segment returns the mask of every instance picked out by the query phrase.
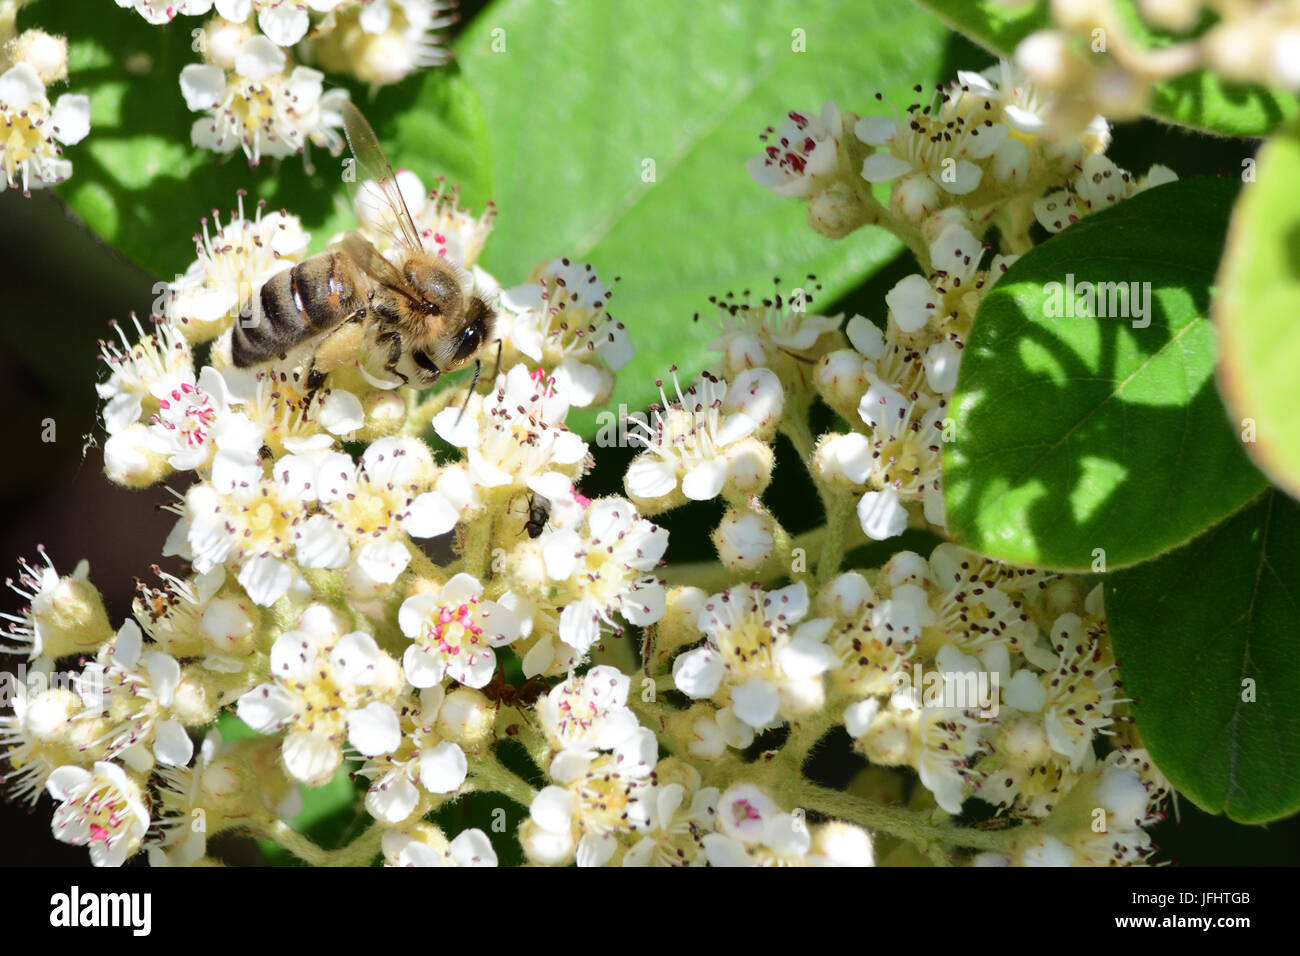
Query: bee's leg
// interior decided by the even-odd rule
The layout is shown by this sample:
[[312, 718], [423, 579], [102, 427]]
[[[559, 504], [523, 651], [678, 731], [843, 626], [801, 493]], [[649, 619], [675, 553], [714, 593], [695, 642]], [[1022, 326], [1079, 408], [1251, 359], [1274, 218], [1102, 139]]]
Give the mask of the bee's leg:
[[385, 370], [391, 372], [399, 378], [403, 384], [409, 384], [409, 378], [397, 369], [397, 364], [400, 360], [403, 353], [402, 339], [399, 331], [393, 330], [381, 335], [378, 340], [381, 344], [386, 341], [390, 343], [388, 358], [384, 366]]
[[[309, 406], [316, 394], [323, 385], [327, 374], [319, 369], [316, 364], [316, 353], [314, 350], [306, 379], [306, 399]], [[366, 315], [366, 311], [363, 307], [349, 316], [332, 331], [325, 335], [317, 349], [321, 348], [330, 338], [352, 323], [362, 320]]]
[[441, 370], [434, 362], [427, 352], [418, 349], [411, 352], [412, 359], [419, 368], [429, 374], [420, 376], [420, 382], [424, 385], [432, 385], [441, 377]]

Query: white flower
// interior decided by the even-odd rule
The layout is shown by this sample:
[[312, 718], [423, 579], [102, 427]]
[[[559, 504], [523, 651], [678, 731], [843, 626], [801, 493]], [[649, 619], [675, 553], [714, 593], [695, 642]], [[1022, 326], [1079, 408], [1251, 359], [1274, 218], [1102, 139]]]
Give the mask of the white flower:
[[281, 211], [263, 214], [265, 200], [259, 200], [252, 221], [244, 217], [244, 191], [237, 193], [237, 208], [223, 226], [217, 210], [211, 211], [214, 231], [210, 231], [207, 216], [202, 219], [202, 233], [195, 236], [196, 258], [184, 274], [169, 285], [167, 298], [162, 309], [165, 317], [193, 341], [206, 341], [228, 328], [268, 278], [302, 260], [311, 236], [302, 229], [298, 218]]
[[719, 333], [708, 343], [708, 349], [723, 354], [726, 377], [733, 378], [748, 370], [763, 367], [776, 371], [787, 387], [793, 387], [799, 379], [799, 369], [833, 338], [843, 319], [843, 315], [827, 316], [811, 313], [808, 308], [822, 287], [809, 275], [806, 284], [784, 293], [776, 286], [771, 296], [758, 302], [751, 301], [747, 293], [738, 300], [731, 294], [710, 300], [714, 306], [713, 322]]
[[52, 108], [46, 96], [45, 87], [36, 70], [29, 63], [19, 62], [0, 75], [0, 126], [6, 130], [4, 141], [0, 148], [0, 168], [7, 188], [21, 187], [26, 196], [31, 188], [42, 188], [65, 181], [72, 173], [72, 163], [61, 158], [61, 145], [75, 145], [88, 134], [90, 123], [89, 98], [83, 95], [63, 94]]
[[450, 794], [456, 792], [466, 780], [468, 765], [466, 755], [458, 744], [442, 739], [436, 728], [446, 694], [441, 685], [422, 689], [416, 699], [403, 698], [397, 707], [400, 731], [400, 743], [384, 754], [370, 757], [357, 773], [371, 781], [365, 800], [366, 809], [375, 819], [390, 825], [400, 824], [410, 817], [419, 800], [419, 787], [432, 794]]
[[714, 697], [725, 681], [735, 717], [758, 732], [820, 706], [822, 699], [822, 674], [834, 664], [834, 652], [823, 642], [833, 622], [825, 617], [800, 623], [809, 610], [807, 586], [803, 582], [767, 593], [757, 585], [735, 587], [708, 598], [698, 624], [708, 638], [707, 644], [678, 657], [672, 669], [676, 688], [695, 700]]
[[401, 685], [399, 664], [379, 649], [373, 638], [361, 631], [338, 635], [338, 623], [328, 609], [318, 606], [305, 613], [298, 630], [286, 631], [271, 647], [271, 679], [239, 697], [237, 708], [239, 718], [261, 733], [287, 732], [282, 745], [283, 763], [292, 776], [312, 787], [328, 781], [341, 761], [344, 738], [364, 756], [376, 756], [396, 750], [402, 741], [399, 718], [392, 704]]
[[631, 679], [610, 665], [597, 665], [581, 676], [570, 675], [565, 681], [551, 689], [547, 696], [538, 704], [537, 711], [541, 727], [553, 749], [593, 758], [599, 750], [612, 751], [621, 745], [639, 729], [637, 718], [626, 704]]
[[447, 408], [434, 417], [432, 425], [439, 437], [464, 450], [472, 487], [471, 499], [476, 501], [484, 489], [512, 487], [520, 491], [532, 491], [549, 498], [560, 498], [571, 488], [573, 479], [579, 476], [588, 451], [586, 442], [562, 426], [569, 402], [548, 383], [542, 383], [522, 365], [515, 365], [498, 381], [497, 388], [486, 398], [473, 398], [462, 418], [461, 408]]
[[638, 419], [629, 419], [629, 440], [637, 442], [646, 449], [628, 468], [625, 483], [629, 495], [648, 501], [668, 496], [679, 488], [684, 496], [692, 500], [707, 500], [719, 495], [731, 475], [747, 473], [750, 457], [762, 452], [754, 450], [757, 440], [748, 440], [758, 425], [754, 417], [740, 410], [724, 415], [724, 400], [727, 395], [727, 384], [707, 373], [683, 393], [673, 373], [677, 400], [671, 403], [660, 387], [664, 407], [652, 410], [653, 425]]
[[402, 830], [389, 830], [384, 833], [382, 845], [386, 866], [425, 867], [459, 866], [466, 867], [496, 867], [499, 861], [489, 838], [482, 830], [475, 828], [464, 831], [448, 843], [440, 833], [432, 837], [416, 829], [416, 835]]
[[242, 429], [222, 428], [229, 413], [229, 395], [223, 376], [211, 367], [205, 365], [196, 384], [192, 371], [186, 369], [170, 380], [157, 383], [151, 389], [157, 407], [148, 430], [148, 443], [152, 453], [166, 458], [169, 465], [176, 470], [195, 470], [210, 463], [223, 434], [227, 463], [233, 468], [253, 466], [262, 445], [261, 438]]
[[903, 178], [903, 183], [918, 177], [926, 177], [946, 193], [965, 196], [980, 185], [983, 171], [976, 161], [988, 159], [1007, 137], [1010, 128], [985, 116], [986, 111], [967, 102], [968, 91], [958, 88], [953, 91], [939, 91], [937, 100], [924, 109], [919, 102], [908, 107], [904, 117], [868, 116], [857, 121], [854, 131], [859, 140], [878, 149], [864, 160], [861, 176], [872, 184]]
[[644, 573], [656, 568], [667, 547], [668, 531], [640, 517], [635, 507], [624, 499], [613, 497], [594, 500], [587, 511], [583, 530], [567, 529], [545, 533], [541, 539], [546, 575], [561, 588], [559, 638], [584, 654], [600, 636], [602, 625], [618, 628], [611, 616], [616, 613], [638, 627], [653, 623], [663, 615], [666, 597], [662, 586], [655, 578]]
[[396, 83], [417, 70], [444, 64], [450, 57], [440, 31], [455, 21], [454, 5], [437, 0], [360, 0], [360, 4], [349, 4], [335, 12], [333, 29], [307, 41], [311, 56], [324, 68], [332, 72], [349, 73], [362, 82], [374, 86]]
[[876, 541], [899, 535], [907, 526], [906, 502], [923, 500], [926, 519], [941, 526], [943, 522], [940, 480], [941, 429], [946, 415], [946, 401], [914, 391], [905, 396], [884, 382], [874, 381], [863, 396], [858, 409], [861, 420], [872, 430], [867, 444], [856, 443], [839, 457], [839, 468], [851, 482], [871, 486], [858, 503], [858, 516], [863, 532]]
[[154, 388], [163, 383], [174, 380], [185, 371], [192, 375], [192, 355], [189, 345], [173, 326], [165, 323], [157, 325], [153, 334], [146, 335], [138, 322], [134, 321], [139, 338], [135, 345], [129, 343], [121, 326], [113, 323], [122, 344], [100, 341], [101, 356], [111, 371], [109, 379], [95, 386], [100, 398], [105, 400], [102, 415], [105, 432], [112, 435], [151, 415], [158, 407]]
[[304, 501], [317, 501], [320, 512], [307, 518], [294, 532], [298, 558], [305, 567], [350, 568], [372, 583], [389, 586], [406, 568], [412, 558], [405, 537], [428, 538], [451, 531], [459, 519], [459, 511], [437, 490], [424, 490], [431, 482], [433, 463], [427, 446], [419, 439], [383, 438], [369, 445], [357, 468], [347, 456], [333, 451], [330, 444], [314, 453], [286, 455], [275, 464], [275, 476], [292, 495]]
[[496, 668], [494, 648], [505, 646], [520, 636], [521, 622], [506, 605], [482, 598], [483, 585], [471, 575], [462, 573], [454, 576], [436, 591], [423, 591], [406, 599], [399, 610], [398, 621], [402, 632], [414, 642], [405, 652], [403, 662], [406, 677], [415, 687], [431, 687], [440, 683], [446, 675], [471, 688], [481, 688], [489, 683]]
[[298, 66], [285, 76], [286, 58], [282, 50], [266, 37], [259, 35], [244, 41], [237, 55], [234, 72], [228, 75], [217, 66], [192, 64], [181, 71], [181, 89], [191, 111], [206, 113], [192, 125], [191, 136], [194, 145], [227, 154], [241, 147], [252, 166], [258, 164], [264, 156], [281, 157], [303, 152], [309, 141], [336, 154], [343, 148], [341, 106], [348, 98], [347, 90], [335, 89], [323, 94], [323, 73], [308, 67]]
[[46, 789], [60, 805], [54, 811], [52, 830], [56, 839], [74, 845], [89, 845], [92, 865], [118, 867], [138, 849], [149, 824], [149, 816], [140, 787], [116, 764], [100, 760], [94, 764], [93, 771], [70, 765], [57, 768], [46, 781]]
[[28, 671], [26, 682], [7, 676], [7, 690], [12, 694], [12, 714], [0, 714], [0, 756], [10, 769], [1, 778], [9, 796], [34, 805], [44, 791], [46, 781], [54, 770], [68, 762], [88, 759], [93, 753], [87, 737], [95, 732], [85, 722], [74, 720], [81, 709], [80, 699], [72, 691], [62, 688], [47, 689], [52, 665], [39, 663]]
[[1145, 177], [1138, 179], [1104, 155], [1094, 154], [1084, 158], [1077, 176], [1068, 185], [1066, 189], [1053, 192], [1037, 200], [1034, 205], [1035, 216], [1041, 225], [1050, 232], [1055, 233], [1088, 214], [1107, 208], [1146, 189], [1176, 180], [1177, 176], [1170, 168], [1157, 164], [1152, 166]]
[[132, 769], [143, 773], [152, 769], [155, 762], [169, 766], [186, 766], [194, 753], [193, 744], [180, 721], [171, 716], [169, 710], [181, 673], [179, 663], [168, 654], [154, 650], [144, 650], [141, 630], [134, 620], [128, 620], [122, 625], [113, 641], [101, 650], [98, 661], [87, 663], [76, 679], [76, 688], [85, 708], [79, 719], [106, 719], [110, 726], [103, 740], [108, 758], [119, 758]]
[[213, 7], [213, 0], [116, 0], [118, 7], [129, 8], [133, 7], [148, 23], [156, 25], [168, 23], [178, 15], [204, 15]]
[[1113, 722], [1114, 707], [1117, 702], [1113, 662], [1102, 642], [1103, 625], [1088, 626], [1076, 613], [1060, 615], [1052, 625], [1051, 638], [1057, 661], [1053, 668], [1041, 676], [1028, 669], [1017, 670], [1003, 693], [1007, 705], [1029, 714], [1039, 714], [1051, 749], [1065, 759], [1076, 771], [1091, 754], [1092, 741], [1097, 734], [1106, 732]]
[[[558, 778], [558, 782], [541, 790], [530, 805], [530, 821], [533, 827], [551, 836], [548, 842], [575, 852], [578, 866], [600, 866], [609, 861], [618, 847], [618, 834], [643, 833], [648, 829], [656, 790], [652, 774], [655, 751], [654, 735], [644, 727], [633, 739], [642, 745], [641, 759], [630, 762], [623, 754], [606, 754], [590, 759], [570, 754], [556, 758], [566, 772]], [[531, 840], [524, 839], [525, 852], [529, 852]], [[571, 842], [574, 834], [581, 834], [575, 843]], [[556, 778], [556, 767], [553, 763], [552, 776]]]
[[[925, 590], [915, 585], [897, 584], [884, 593], [877, 593], [863, 576], [855, 572], [848, 572], [834, 579], [823, 591], [820, 600], [831, 603], [836, 620], [827, 641], [836, 658], [834, 677], [845, 689], [858, 696], [889, 694], [903, 666], [912, 656], [925, 628], [936, 621]], [[875, 710], [860, 710], [845, 716], [851, 736], [858, 738], [874, 716]]]
[[685, 789], [679, 782], [658, 787], [655, 793], [647, 832], [624, 856], [622, 865], [626, 867], [657, 866], [704, 866], [706, 861], [703, 837], [714, 829], [719, 791], [717, 787], [704, 787], [695, 792], [689, 805], [684, 807]]
[[[154, 829], [159, 836], [151, 835], [146, 845], [151, 866], [184, 866], [201, 859], [206, 853], [208, 832], [215, 822], [216, 809], [205, 805], [213, 801], [208, 787], [220, 786], [224, 768], [215, 768], [212, 777], [205, 779], [205, 774], [222, 748], [222, 736], [217, 729], [205, 736], [193, 767], [160, 767], [156, 769], [159, 800], [153, 811]], [[197, 827], [193, 825], [201, 813], [208, 826]]]
[[760, 137], [766, 145], [762, 153], [747, 160], [746, 169], [755, 182], [772, 190], [779, 196], [808, 197], [837, 171], [839, 146], [842, 135], [842, 117], [834, 102], [827, 100], [819, 116], [792, 110], [778, 129], [768, 128]]
[[12, 643], [0, 646], [0, 653], [23, 655], [31, 662], [45, 657], [53, 660], [77, 653], [92, 653], [113, 636], [102, 599], [88, 579], [89, 563], [81, 560], [70, 575], [60, 576], [49, 556], [41, 546], [37, 550], [46, 565], [40, 568], [21, 559], [18, 582], [6, 578], [6, 585], [28, 603], [20, 615], [0, 611], [0, 618], [10, 623], [0, 635]]
[[[416, 173], [403, 169], [396, 172], [395, 181], [426, 250], [439, 255], [466, 270], [473, 269], [492, 229], [497, 209], [490, 205], [480, 217], [473, 217], [459, 205], [459, 195], [455, 187], [449, 194], [441, 177], [434, 192], [430, 193]], [[366, 180], [358, 186], [353, 205], [359, 228], [381, 252], [387, 252], [394, 247], [399, 232], [395, 213], [373, 180]]]
[[732, 786], [717, 799], [717, 832], [704, 836], [702, 840], [710, 865], [715, 867], [813, 865], [828, 861], [812, 853], [812, 836], [808, 825], [802, 814], [780, 812], [770, 796], [753, 784], [743, 783]]
[[512, 314], [508, 335], [510, 343], [524, 355], [553, 373], [557, 389], [575, 407], [586, 407], [605, 400], [614, 388], [614, 373], [626, 365], [634, 355], [631, 339], [622, 323], [613, 319], [605, 310], [611, 294], [589, 263], [579, 264], [566, 258], [550, 261], [536, 270], [536, 280], [502, 292], [501, 305]]
[[[966, 783], [975, 781], [969, 762], [980, 748], [983, 729], [986, 725], [971, 711], [953, 707], [922, 707], [920, 691], [910, 688], [891, 697], [891, 708], [904, 714], [912, 733], [914, 744], [913, 764], [923, 785], [929, 789], [940, 807], [950, 814], [959, 814], [964, 800]], [[938, 667], [942, 674], [950, 673], [940, 663]]]

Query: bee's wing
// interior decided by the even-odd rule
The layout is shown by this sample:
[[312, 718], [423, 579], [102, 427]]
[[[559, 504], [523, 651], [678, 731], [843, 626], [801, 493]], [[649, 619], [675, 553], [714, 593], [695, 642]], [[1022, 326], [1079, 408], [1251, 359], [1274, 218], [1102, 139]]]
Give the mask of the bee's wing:
[[354, 231], [347, 233], [333, 245], [340, 247], [369, 277], [385, 286], [405, 295], [410, 295], [407, 282], [399, 269], [379, 252], [372, 243], [358, 232]]
[[371, 126], [353, 103], [345, 100], [342, 110], [345, 133], [361, 173], [359, 179], [374, 180], [375, 188], [357, 189], [357, 200], [371, 209], [373, 221], [394, 220], [396, 225], [389, 230], [395, 244], [414, 250], [424, 250], [419, 232], [397, 185], [395, 174]]

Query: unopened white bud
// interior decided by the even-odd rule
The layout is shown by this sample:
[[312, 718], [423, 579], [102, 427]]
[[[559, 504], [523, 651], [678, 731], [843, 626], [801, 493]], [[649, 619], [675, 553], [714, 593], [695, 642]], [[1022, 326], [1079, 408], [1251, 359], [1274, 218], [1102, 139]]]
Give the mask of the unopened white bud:
[[147, 428], [143, 423], [136, 422], [110, 436], [104, 445], [104, 465], [106, 477], [113, 482], [130, 488], [139, 489], [151, 486], [171, 472], [165, 456], [157, 453], [151, 448]]
[[215, 720], [220, 709], [220, 694], [210, 671], [200, 665], [187, 665], [175, 690], [169, 709], [171, 714], [183, 724], [190, 727], [201, 727]]
[[[856, 350], [840, 349], [826, 354], [819, 360], [815, 374], [818, 391], [832, 407], [854, 408], [867, 386], [866, 363]], [[864, 323], [875, 331], [875, 335], [880, 336], [880, 330], [863, 318]], [[871, 340], [863, 339], [865, 345], [871, 348]], [[883, 336], [880, 344], [883, 350]]]
[[1065, 88], [1078, 73], [1075, 57], [1062, 33], [1050, 31], [1040, 31], [1031, 34], [1020, 42], [1015, 52], [1015, 62], [1033, 83], [1053, 89]]
[[845, 182], [834, 182], [827, 188], [815, 194], [810, 201], [807, 215], [810, 226], [820, 234], [832, 239], [839, 239], [854, 231], [866, 221], [867, 209], [854, 188]]
[[723, 400], [723, 411], [727, 413], [740, 412], [754, 420], [760, 437], [770, 437], [775, 431], [781, 420], [784, 406], [784, 394], [778, 376], [768, 368], [760, 367], [743, 370], [735, 377]]
[[237, 55], [244, 42], [254, 36], [256, 32], [250, 24], [232, 22], [219, 17], [215, 17], [207, 22], [196, 39], [206, 62], [227, 71], [234, 71]]
[[754, 570], [762, 566], [772, 555], [775, 544], [772, 518], [753, 512], [741, 512], [734, 508], [728, 510], [713, 534], [713, 541], [721, 560], [726, 567], [736, 570]]
[[870, 440], [863, 434], [856, 432], [827, 434], [818, 444], [814, 453], [813, 467], [819, 478], [831, 485], [847, 488], [862, 485], [870, 473], [872, 465], [872, 448]]
[[892, 710], [886, 710], [876, 716], [867, 730], [857, 741], [856, 746], [870, 762], [883, 766], [898, 766], [907, 762], [911, 749], [911, 732], [906, 718]]
[[496, 707], [482, 692], [465, 687], [461, 687], [448, 693], [438, 713], [437, 728], [443, 738], [458, 744], [467, 751], [476, 750], [490, 740], [496, 716]]
[[743, 494], [760, 494], [770, 482], [774, 461], [774, 454], [770, 446], [754, 438], [747, 438], [730, 446], [727, 451], [727, 481], [732, 488]]
[[813, 836], [812, 851], [828, 858], [835, 866], [845, 866], [868, 867], [874, 865], [874, 855], [871, 835], [860, 827], [838, 821], [833, 821], [817, 828]]
[[216, 653], [224, 656], [239, 657], [249, 654], [253, 649], [254, 620], [250, 612], [252, 606], [249, 602], [221, 596], [211, 601], [205, 609], [199, 623], [199, 631], [206, 644]]
[[67, 43], [66, 38], [49, 34], [37, 29], [30, 29], [18, 36], [13, 42], [10, 60], [29, 64], [44, 84], [49, 85], [67, 78]]
[[529, 819], [523, 822], [518, 831], [518, 836], [526, 857], [532, 862], [541, 865], [563, 865], [571, 860], [577, 848], [577, 840], [572, 831], [557, 833], [544, 829], [533, 820]]
[[1031, 164], [1031, 155], [1026, 145], [1018, 139], [1008, 138], [998, 147], [992, 158], [992, 174], [997, 181], [1006, 184], [1020, 184], [1025, 182], [1029, 176]]
[[943, 193], [939, 186], [925, 173], [915, 173], [903, 177], [895, 185], [890, 196], [890, 208], [895, 217], [913, 223], [919, 223], [941, 206]]

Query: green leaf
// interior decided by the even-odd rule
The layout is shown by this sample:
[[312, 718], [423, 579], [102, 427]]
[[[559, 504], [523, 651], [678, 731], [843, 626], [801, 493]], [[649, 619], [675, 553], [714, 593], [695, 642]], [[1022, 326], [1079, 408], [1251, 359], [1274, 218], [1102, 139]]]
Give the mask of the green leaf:
[[[1150, 115], [1200, 131], [1223, 136], [1258, 137], [1267, 134], [1286, 119], [1300, 112], [1300, 103], [1294, 95], [1256, 85], [1226, 82], [1210, 70], [1197, 68], [1168, 81], [1155, 82], [1147, 110]], [[916, 0], [945, 22], [998, 55], [1010, 57], [1021, 40], [1032, 32], [1051, 27], [1047, 0], [1010, 8], [998, 0]], [[1149, 46], [1166, 45], [1170, 38], [1150, 29], [1141, 29], [1135, 39]], [[1116, 4], [1128, 25], [1141, 24], [1129, 0]]]
[[1190, 544], [1151, 563], [1117, 573], [1106, 580], [1106, 611], [1126, 695], [1135, 699], [1133, 710], [1138, 728], [1158, 767], [1197, 806], [1243, 823], [1266, 823], [1300, 811], [1300, 713], [1293, 701], [1300, 684], [1300, 660], [1295, 653], [1295, 627], [1300, 610], [1300, 504], [1271, 489], [1254, 504]]
[[1295, 185], [1300, 178], [1300, 130], [1293, 128], [1268, 140], [1258, 157], [1256, 181], [1246, 187], [1234, 211], [1219, 280], [1219, 290], [1214, 313], [1220, 341], [1219, 385], [1249, 454], [1274, 482], [1300, 497], [1300, 375], [1300, 327], [1295, 320], [1300, 311], [1300, 213], [1294, 201]]
[[[674, 4], [597, 0], [552, 4], [505, 0], [481, 12], [457, 44], [460, 63], [480, 95], [489, 124], [500, 218], [485, 253], [485, 266], [506, 286], [521, 282], [535, 265], [561, 255], [592, 262], [605, 280], [620, 274], [611, 311], [628, 326], [639, 355], [622, 374], [614, 400], [639, 408], [657, 396], [652, 384], [673, 362], [692, 372], [708, 363], [712, 323], [691, 321], [696, 312], [712, 314], [707, 296], [751, 288], [760, 297], [778, 275], [791, 287], [814, 271], [825, 288], [820, 300], [828, 302], [884, 263], [901, 247], [880, 230], [862, 230], [836, 243], [809, 230], [802, 203], [780, 198], [750, 181], [743, 162], [761, 146], [757, 134], [795, 108], [818, 109], [830, 97], [844, 109], [866, 109], [876, 89], [903, 99], [913, 84], [937, 81], [945, 33], [933, 19], [903, 4], [865, 4], [857, 0], [784, 0], [766, 3]], [[654, 161], [654, 182], [643, 181], [648, 159]], [[801, 35], [807, 52], [793, 51]]]
[[[954, 439], [944, 448], [944, 484], [949, 532], [958, 543], [1010, 563], [1077, 571], [1114, 569], [1146, 560], [1192, 538], [1247, 503], [1266, 483], [1242, 451], [1212, 382], [1215, 362], [1214, 330], [1206, 315], [1226, 224], [1239, 184], [1230, 180], [1196, 179], [1170, 183], [1083, 219], [1018, 260], [981, 304], [966, 346], [953, 403]], [[1062, 285], [1081, 283], [1122, 283], [1139, 292], [1125, 312], [1120, 296], [1099, 302], [1096, 312], [1133, 318], [1060, 315], [1068, 300]]]
[[[188, 111], [178, 83], [182, 67], [200, 60], [191, 34], [204, 20], [182, 17], [165, 26], [151, 26], [132, 10], [106, 5], [90, 18], [80, 4], [39, 0], [22, 10], [20, 26], [36, 26], [68, 37], [70, 74], [67, 89], [90, 97], [91, 129], [87, 138], [64, 152], [73, 164], [73, 175], [59, 190], [69, 205], [94, 231], [133, 260], [164, 277], [183, 272], [194, 258], [193, 236], [202, 217], [235, 207], [237, 189], [247, 189], [246, 212], [251, 216], [258, 198], [299, 216], [313, 236], [313, 251], [322, 248], [333, 232], [355, 226], [342, 180], [342, 159], [313, 146], [308, 157], [315, 170], [309, 173], [301, 156], [269, 161], [250, 169], [241, 151], [225, 157], [191, 146], [190, 129], [200, 114]], [[430, 185], [438, 173], [460, 183], [464, 200], [481, 208], [491, 194], [484, 125], [473, 90], [456, 71], [435, 70], [399, 87], [385, 89], [372, 99], [353, 90], [353, 96], [371, 121], [395, 166], [413, 169]]]

